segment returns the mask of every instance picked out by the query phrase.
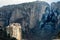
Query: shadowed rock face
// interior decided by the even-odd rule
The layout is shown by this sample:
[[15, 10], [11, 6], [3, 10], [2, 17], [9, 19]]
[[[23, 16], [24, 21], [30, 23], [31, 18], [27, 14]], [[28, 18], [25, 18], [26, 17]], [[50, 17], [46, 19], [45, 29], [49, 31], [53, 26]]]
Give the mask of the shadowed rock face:
[[[52, 13], [54, 13], [56, 17], [56, 21], [55, 21], [56, 23], [55, 23], [56, 24], [56, 27], [55, 27], [56, 31], [55, 31], [55, 34], [57, 34], [56, 36], [58, 35], [57, 33], [59, 33], [60, 32], [60, 2], [57, 2], [57, 3], [52, 3], [52, 5], [51, 5], [52, 7], [51, 7]], [[57, 22], [56, 22], [57, 21]]]
[[[30, 3], [23, 3], [23, 4], [19, 4], [19, 5], [9, 5], [9, 6], [4, 6], [4, 7], [0, 8], [0, 15], [2, 16], [0, 18], [2, 18], [2, 19], [0, 19], [1, 21], [3, 21], [3, 23], [5, 23], [4, 26], [6, 26], [9, 25], [10, 23], [20, 23], [22, 25], [22, 31], [23, 31], [23, 33], [25, 36], [24, 37], [29, 38], [30, 40], [37, 40], [40, 39], [40, 40], [51, 40], [53, 38], [53, 36], [55, 36], [59, 32], [58, 30], [60, 29], [60, 25], [59, 24], [60, 24], [60, 2], [57, 2], [57, 3], [51, 3], [51, 6], [49, 6], [49, 4], [45, 2], [30, 2]], [[31, 39], [32, 36], [32, 39]], [[4, 19], [3, 19], [4, 18]]]

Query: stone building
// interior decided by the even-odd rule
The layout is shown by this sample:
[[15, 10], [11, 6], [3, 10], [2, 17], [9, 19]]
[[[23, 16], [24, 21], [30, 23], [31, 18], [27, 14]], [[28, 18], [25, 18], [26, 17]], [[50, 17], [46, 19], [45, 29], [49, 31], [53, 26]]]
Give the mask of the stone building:
[[13, 23], [9, 25], [9, 27], [8, 25], [6, 29], [7, 31], [7, 35], [10, 34], [10, 37], [15, 38], [18, 40], [21, 40], [22, 36], [21, 35], [21, 25], [18, 23]]

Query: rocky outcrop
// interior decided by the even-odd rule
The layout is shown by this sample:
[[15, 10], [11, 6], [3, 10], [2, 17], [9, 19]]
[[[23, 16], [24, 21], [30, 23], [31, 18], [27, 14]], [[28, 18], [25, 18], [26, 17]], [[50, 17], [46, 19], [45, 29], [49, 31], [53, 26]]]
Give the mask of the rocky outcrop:
[[22, 40], [22, 36], [21, 25], [18, 23], [11, 23], [13, 24], [8, 24], [10, 25], [6, 27], [7, 35], [8, 36], [13, 37], [11, 38], [16, 38], [16, 40]]

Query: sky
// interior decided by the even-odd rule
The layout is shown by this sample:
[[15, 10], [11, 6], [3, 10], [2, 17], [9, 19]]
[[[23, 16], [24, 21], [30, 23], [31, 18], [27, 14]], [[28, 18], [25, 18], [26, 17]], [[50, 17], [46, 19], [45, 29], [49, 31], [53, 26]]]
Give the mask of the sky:
[[[36, 0], [0, 0], [0, 7], [8, 5], [19, 4], [29, 2], [38, 1]], [[50, 4], [52, 2], [56, 2], [60, 0], [37, 0], [40, 1], [45, 1], [49, 3]]]

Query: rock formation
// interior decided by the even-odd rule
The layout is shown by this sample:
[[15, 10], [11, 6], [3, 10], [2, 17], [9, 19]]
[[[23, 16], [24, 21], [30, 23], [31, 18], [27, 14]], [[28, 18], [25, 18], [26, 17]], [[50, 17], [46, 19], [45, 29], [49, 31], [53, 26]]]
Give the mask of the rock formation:
[[[50, 40], [54, 38], [53, 36], [56, 36], [59, 31], [60, 33], [60, 24], [59, 26], [60, 22], [60, 2], [56, 2], [55, 4], [55, 2], [51, 3], [51, 5], [48, 4], [48, 3], [41, 1], [40, 2], [36, 1], [37, 2], [32, 2], [26, 3], [15, 5], [11, 5], [5, 6], [0, 8], [0, 16], [1, 14], [0, 18], [0, 22], [1, 20], [0, 24], [4, 26], [4, 27], [10, 24], [11, 23], [20, 23], [22, 28], [23, 38], [25, 34], [25, 38], [28, 38], [30, 40], [40, 40], [38, 39], [43, 40]], [[32, 38], [31, 39], [31, 37], [32, 37]]]
[[[18, 40], [22, 40], [22, 36], [21, 25], [18, 23], [14, 23], [10, 24], [10, 25], [6, 27], [7, 35], [11, 37], [14, 38], [16, 38]], [[8, 35], [8, 34], [9, 34], [10, 35]]]

